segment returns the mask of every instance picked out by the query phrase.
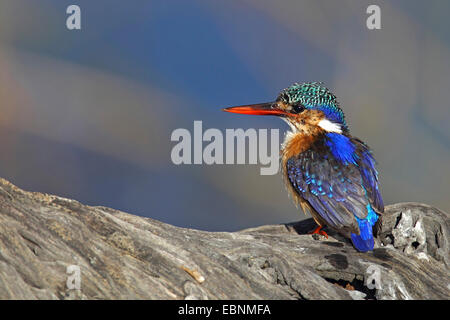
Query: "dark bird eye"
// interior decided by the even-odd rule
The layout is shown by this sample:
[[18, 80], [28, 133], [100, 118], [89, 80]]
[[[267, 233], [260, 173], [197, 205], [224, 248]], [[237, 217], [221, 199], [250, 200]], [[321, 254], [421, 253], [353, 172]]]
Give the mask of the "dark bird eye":
[[292, 108], [291, 112], [296, 114], [300, 113], [305, 109], [303, 105], [301, 104], [296, 104], [292, 106]]

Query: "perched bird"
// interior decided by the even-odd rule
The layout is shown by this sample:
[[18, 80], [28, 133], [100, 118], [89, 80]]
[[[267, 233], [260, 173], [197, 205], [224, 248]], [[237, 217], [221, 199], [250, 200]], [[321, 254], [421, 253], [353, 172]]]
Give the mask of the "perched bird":
[[304, 212], [309, 212], [319, 226], [313, 232], [329, 237], [321, 228], [327, 226], [350, 239], [356, 249], [363, 252], [374, 249], [373, 226], [385, 209], [379, 189], [378, 176], [373, 155], [368, 146], [356, 137], [351, 136], [344, 115], [334, 94], [320, 83], [313, 82], [300, 84], [296, 83], [281, 91], [275, 102], [257, 104], [226, 108], [224, 111], [243, 114], [279, 116], [289, 124], [290, 128], [282, 145], [281, 156], [282, 169], [286, 184], [296, 203], [301, 205]]

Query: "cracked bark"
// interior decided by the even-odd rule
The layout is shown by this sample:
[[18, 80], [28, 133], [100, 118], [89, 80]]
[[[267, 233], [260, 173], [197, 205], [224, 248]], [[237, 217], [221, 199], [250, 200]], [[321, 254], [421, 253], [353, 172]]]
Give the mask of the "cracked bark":
[[[387, 206], [382, 222], [378, 224], [378, 237], [375, 251], [368, 253], [358, 253], [349, 241], [329, 231], [329, 239], [305, 234], [316, 226], [311, 219], [296, 223], [265, 226], [234, 232], [207, 232], [175, 227], [155, 220], [132, 215], [105, 207], [88, 207], [76, 201], [51, 195], [23, 191], [4, 180], [0, 180], [0, 299], [449, 299], [449, 215], [428, 205], [413, 203], [403, 203]], [[67, 289], [67, 268], [71, 265], [78, 265], [81, 271], [81, 289]]]

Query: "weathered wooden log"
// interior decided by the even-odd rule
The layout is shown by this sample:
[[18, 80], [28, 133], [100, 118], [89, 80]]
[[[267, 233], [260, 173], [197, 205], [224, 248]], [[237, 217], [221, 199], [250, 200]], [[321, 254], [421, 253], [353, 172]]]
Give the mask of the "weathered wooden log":
[[[349, 241], [329, 231], [329, 239], [306, 233], [315, 227], [311, 219], [295, 223], [265, 226], [234, 232], [208, 232], [176, 227], [152, 219], [140, 217], [104, 207], [89, 207], [75, 201], [47, 194], [26, 192], [0, 179], [0, 299], [450, 299], [449, 268], [449, 215], [439, 210], [419, 203], [405, 203], [388, 206], [378, 229], [378, 237], [375, 251], [367, 253], [358, 253]], [[76, 281], [78, 267], [81, 282]]]

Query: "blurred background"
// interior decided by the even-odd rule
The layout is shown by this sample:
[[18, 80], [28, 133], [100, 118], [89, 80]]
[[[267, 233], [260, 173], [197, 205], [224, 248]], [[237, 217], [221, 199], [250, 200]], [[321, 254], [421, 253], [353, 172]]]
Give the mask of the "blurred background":
[[[280, 90], [294, 82], [323, 81], [337, 96], [346, 115], [352, 134], [367, 142], [373, 149], [378, 162], [383, 196], [386, 204], [407, 201], [423, 202], [450, 211], [450, 109], [449, 105], [450, 63], [450, 1], [328, 1], [308, 0], [179, 1], [1, 0], [0, 6], [0, 176], [27, 190], [49, 193], [78, 200], [86, 204], [106, 206], [180, 226], [215, 231], [228, 231], [270, 223], [282, 223], [304, 219], [304, 215], [292, 203], [285, 191], [281, 175], [260, 176], [260, 165], [173, 165], [169, 154], [176, 143], [170, 141], [171, 132], [178, 127], [193, 130], [193, 120], [203, 120], [203, 128], [277, 128], [284, 134], [288, 125], [276, 118], [241, 116], [221, 112], [222, 107], [273, 100]], [[81, 30], [70, 31], [66, 27], [66, 9], [72, 3], [81, 7]], [[366, 9], [372, 3], [381, 7], [382, 30], [368, 30]]]

